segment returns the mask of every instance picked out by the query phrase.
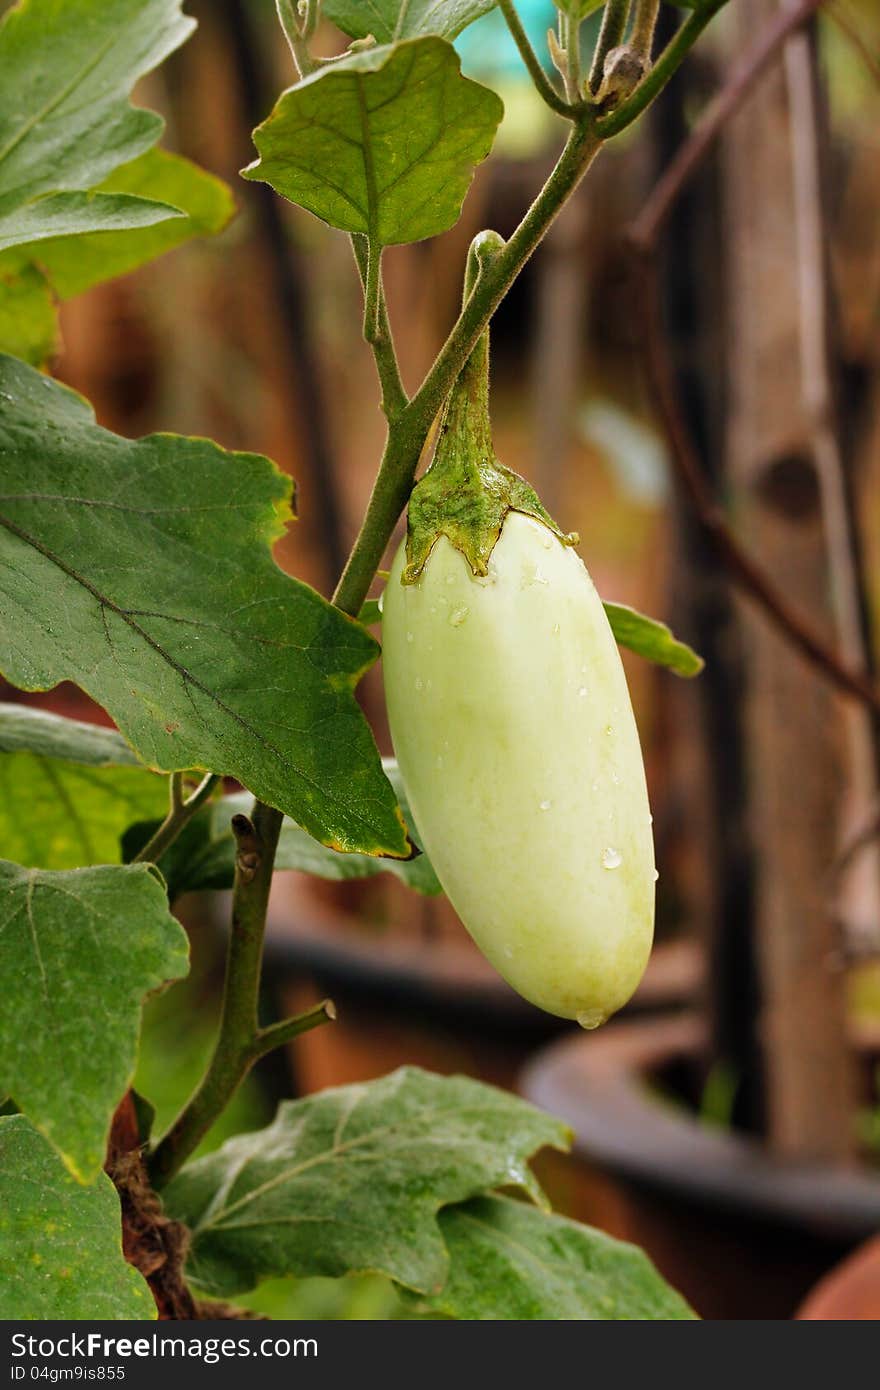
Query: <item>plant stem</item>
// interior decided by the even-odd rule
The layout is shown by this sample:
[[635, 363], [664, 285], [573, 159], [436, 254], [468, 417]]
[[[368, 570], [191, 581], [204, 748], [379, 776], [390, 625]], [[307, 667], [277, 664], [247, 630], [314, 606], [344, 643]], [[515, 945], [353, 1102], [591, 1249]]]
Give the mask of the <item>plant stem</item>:
[[630, 49], [645, 62], [646, 67], [650, 62], [660, 5], [660, 0], [635, 0], [635, 9], [633, 22], [628, 42]]
[[258, 1019], [259, 988], [266, 915], [276, 849], [283, 819], [281, 812], [255, 801], [251, 822], [244, 816], [233, 818], [238, 843], [231, 924], [220, 1027], [213, 1057], [202, 1082], [147, 1161], [151, 1179], [157, 1189], [167, 1183], [189, 1157], [226, 1106], [255, 1061], [277, 1045], [336, 1016], [329, 1000], [304, 1014], [261, 1030]]
[[566, 46], [567, 61], [566, 66], [566, 89], [570, 101], [577, 102], [581, 99], [581, 72], [580, 23], [579, 19], [573, 16], [568, 16], [568, 34]]
[[709, 0], [705, 7], [690, 14], [666, 46], [653, 66], [628, 99], [608, 115], [596, 121], [596, 129], [603, 140], [619, 133], [632, 123], [654, 100], [677, 70], [684, 58], [713, 17], [728, 0]]
[[511, 34], [536, 89], [543, 100], [554, 112], [571, 119], [575, 110], [554, 88], [533, 48], [516, 10], [512, 0], [498, 0], [498, 4]]
[[300, 63], [298, 50], [302, 37], [294, 5], [292, 0], [276, 0], [276, 7], [279, 21], [286, 37], [295, 61], [298, 67]]
[[604, 75], [604, 64], [608, 53], [622, 42], [629, 9], [629, 0], [607, 0], [600, 30], [593, 57], [589, 79], [589, 90], [595, 95], [601, 86]]
[[463, 365], [500, 302], [590, 164], [601, 146], [588, 113], [582, 113], [545, 185], [511, 237], [480, 276], [440, 354], [415, 396], [390, 426], [385, 451], [362, 526], [332, 601], [354, 617], [359, 611], [410, 492], [417, 464], [432, 422]]
[[378, 345], [380, 337], [380, 302], [382, 297], [381, 286], [381, 246], [370, 236], [367, 243], [366, 273], [364, 283], [364, 312], [363, 335], [366, 341], [372, 346]]
[[[399, 414], [409, 401], [402, 383], [383, 288], [380, 279], [378, 312], [379, 316], [378, 337], [370, 344], [376, 366], [382, 392], [382, 409], [389, 419]], [[361, 279], [366, 295], [368, 256], [366, 240], [362, 235], [351, 235], [350, 241]]]
[[169, 788], [171, 804], [167, 816], [147, 843], [134, 858], [132, 862], [148, 862], [155, 863], [177, 838], [185, 826], [210, 796], [219, 779], [216, 774], [207, 774], [187, 799], [183, 795], [183, 772], [173, 772], [170, 778]]

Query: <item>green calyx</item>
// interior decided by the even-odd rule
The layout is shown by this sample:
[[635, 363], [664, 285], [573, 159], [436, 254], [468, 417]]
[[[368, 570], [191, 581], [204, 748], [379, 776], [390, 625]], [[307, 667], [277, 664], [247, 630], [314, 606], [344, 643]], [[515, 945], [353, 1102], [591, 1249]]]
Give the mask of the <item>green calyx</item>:
[[[450, 393], [434, 461], [411, 495], [408, 508], [407, 561], [401, 580], [407, 585], [417, 582], [436, 542], [442, 534], [463, 554], [475, 576], [486, 576], [489, 560], [509, 510], [521, 512], [543, 522], [565, 546], [578, 543], [576, 533], [564, 534], [542, 504], [536, 492], [523, 478], [497, 461], [493, 447], [489, 411], [489, 330], [479, 340]], [[487, 248], [494, 249], [501, 239], [482, 232], [472, 247], [468, 278], [473, 280], [472, 267], [485, 265]]]

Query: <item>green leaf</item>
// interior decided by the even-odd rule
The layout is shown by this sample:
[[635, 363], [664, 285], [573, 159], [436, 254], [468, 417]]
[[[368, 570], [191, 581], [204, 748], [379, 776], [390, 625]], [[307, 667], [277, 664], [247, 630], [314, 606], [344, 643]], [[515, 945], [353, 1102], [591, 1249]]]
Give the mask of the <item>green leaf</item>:
[[181, 0], [24, 0], [7, 12], [0, 28], [0, 69], [4, 77], [0, 103], [0, 224], [10, 213], [46, 193], [92, 189], [120, 165], [135, 158], [157, 142], [164, 124], [157, 114], [130, 106], [128, 97], [135, 82], [183, 42], [196, 25], [181, 13]]
[[449, 1276], [441, 1291], [426, 1301], [431, 1309], [462, 1320], [687, 1320], [695, 1316], [683, 1299], [664, 1281], [641, 1249], [574, 1221], [504, 1197], [486, 1196], [442, 1210], [439, 1219], [450, 1262]]
[[7, 1091], [61, 1155], [69, 1170], [81, 1181], [91, 1182], [103, 1166], [112, 1113], [134, 1076], [142, 1001], [148, 993], [188, 972], [188, 944], [183, 930], [170, 914], [163, 886], [150, 865], [109, 866], [54, 873], [28, 869], [4, 860], [0, 862], [0, 980], [0, 1091]]
[[268, 549], [290, 514], [290, 481], [261, 456], [228, 453], [209, 441], [160, 434], [132, 442], [97, 427], [89, 405], [70, 391], [9, 357], [0, 361], [0, 666], [11, 682], [25, 689], [48, 689], [63, 679], [73, 680], [104, 706], [145, 764], [167, 771], [197, 768], [235, 776], [257, 796], [290, 815], [312, 835], [341, 849], [406, 856], [409, 848], [393, 792], [352, 689], [379, 652], [371, 636], [305, 585], [282, 574]]
[[322, 14], [353, 39], [361, 39], [371, 35], [380, 44], [427, 35], [437, 35], [448, 40], [454, 39], [463, 29], [495, 7], [496, 0], [324, 0]]
[[700, 673], [704, 665], [703, 659], [689, 646], [675, 638], [668, 626], [661, 622], [643, 615], [629, 606], [605, 602], [604, 607], [614, 636], [618, 643], [648, 660], [665, 667], [682, 677], [693, 677]]
[[401, 1068], [383, 1079], [329, 1090], [303, 1100], [282, 1103], [270, 1128], [230, 1140], [219, 1151], [187, 1167], [164, 1192], [166, 1209], [193, 1230], [188, 1276], [205, 1290], [222, 1296], [251, 1288], [264, 1276], [293, 1273], [338, 1276], [350, 1271], [377, 1271], [417, 1291], [438, 1290], [446, 1278], [447, 1257], [436, 1219], [441, 1207], [498, 1186], [520, 1187], [538, 1201], [541, 1195], [526, 1160], [543, 1145], [566, 1146], [566, 1127], [512, 1095], [463, 1077], [439, 1077], [415, 1068]]
[[220, 233], [234, 214], [234, 202], [227, 184], [182, 157], [157, 148], [115, 171], [99, 188], [103, 194], [135, 196], [173, 205], [184, 214], [148, 227], [120, 232], [99, 232], [43, 242], [36, 250], [36, 260], [61, 299], [67, 299], [109, 279], [121, 276], [195, 237]]
[[5, 854], [24, 866], [59, 869], [120, 861], [120, 837], [133, 820], [163, 819], [168, 803], [167, 779], [137, 765], [134, 755], [116, 732], [18, 705], [0, 703], [0, 840]]
[[18, 273], [7, 271], [0, 255], [0, 352], [13, 354], [36, 366], [48, 360], [56, 350], [58, 342], [57, 315], [52, 291], [41, 272], [35, 267], [26, 264]]
[[117, 234], [123, 230], [148, 227], [172, 218], [181, 218], [180, 210], [161, 203], [128, 195], [72, 192], [52, 194], [33, 201], [0, 219], [0, 250], [59, 237], [67, 237], [86, 232], [112, 232]]
[[[236, 849], [230, 821], [234, 814], [251, 815], [253, 800], [246, 792], [221, 798], [197, 814], [159, 862], [171, 902], [185, 892], [229, 889], [233, 882]], [[287, 817], [281, 831], [275, 863], [275, 870], [294, 870], [332, 881], [369, 878], [389, 871], [417, 893], [432, 896], [443, 892], [426, 854], [405, 861], [359, 854], [343, 854], [321, 845]], [[122, 841], [124, 858], [131, 861], [158, 828], [159, 819], [131, 825]], [[418, 842], [395, 760], [383, 759], [383, 768], [395, 790], [414, 844]]]
[[92, 1186], [82, 1187], [67, 1173], [52, 1149], [23, 1116], [0, 1118], [0, 1319], [9, 1321], [54, 1320], [153, 1320], [157, 1316], [155, 1303], [143, 1277], [125, 1261], [122, 1250], [120, 1202], [112, 1183], [102, 1172]]
[[487, 156], [504, 108], [496, 94], [461, 75], [458, 55], [448, 43], [432, 36], [356, 53], [312, 75], [283, 94], [269, 118], [253, 132], [260, 159], [243, 171], [245, 177], [269, 182], [277, 191], [337, 228], [363, 234], [382, 245], [416, 241], [445, 231], [456, 222], [476, 164]]

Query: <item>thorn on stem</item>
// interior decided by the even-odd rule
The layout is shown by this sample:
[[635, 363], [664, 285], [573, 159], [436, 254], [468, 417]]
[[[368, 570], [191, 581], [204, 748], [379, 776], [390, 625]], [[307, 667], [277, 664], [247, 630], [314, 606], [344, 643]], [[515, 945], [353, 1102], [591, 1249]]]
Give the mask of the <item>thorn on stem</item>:
[[250, 819], [242, 813], [232, 816], [231, 825], [236, 842], [236, 871], [244, 882], [253, 881], [262, 860], [262, 848], [260, 839]]

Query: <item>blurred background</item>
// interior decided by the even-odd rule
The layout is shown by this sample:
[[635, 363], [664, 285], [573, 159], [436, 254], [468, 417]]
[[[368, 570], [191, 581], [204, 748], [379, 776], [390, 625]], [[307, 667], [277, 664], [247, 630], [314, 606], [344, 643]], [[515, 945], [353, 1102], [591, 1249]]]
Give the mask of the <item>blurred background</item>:
[[[691, 683], [626, 658], [650, 785], [659, 869], [657, 947], [641, 991], [618, 1019], [590, 1037], [529, 1007], [492, 973], [443, 899], [418, 899], [390, 876], [333, 886], [290, 873], [276, 878], [267, 951], [266, 1014], [333, 996], [340, 1019], [261, 1064], [206, 1145], [269, 1119], [278, 1098], [377, 1075], [403, 1062], [470, 1074], [523, 1092], [573, 1125], [575, 1156], [543, 1162], [540, 1173], [559, 1209], [642, 1244], [705, 1318], [792, 1317], [820, 1279], [880, 1230], [880, 725], [876, 711], [841, 695], [731, 580], [681, 488], [644, 379], [644, 327], [626, 231], [725, 75], [779, 8], [776, 0], [733, 0], [649, 115], [607, 148], [502, 307], [493, 328], [493, 417], [499, 458], [531, 480], [564, 530], [575, 529], [600, 594], [665, 619], [707, 659], [704, 675]], [[880, 19], [876, 0], [835, 0], [787, 49], [678, 198], [659, 245], [665, 345], [703, 473], [735, 532], [800, 615], [853, 666], [872, 669], [880, 573]], [[249, 133], [294, 75], [271, 0], [188, 0], [200, 30], [136, 95], [167, 118], [166, 143], [230, 182], [240, 211], [221, 238], [192, 244], [66, 305], [56, 374], [93, 400], [101, 423], [127, 436], [168, 429], [267, 454], [298, 481], [300, 519], [277, 549], [278, 563], [329, 596], [357, 529], [382, 448], [383, 426], [371, 357], [359, 337], [361, 294], [347, 239], [236, 172], [254, 156]], [[465, 71], [501, 92], [507, 112], [493, 156], [479, 169], [458, 227], [436, 241], [392, 249], [384, 257], [389, 300], [406, 386], [417, 386], [457, 312], [466, 245], [481, 226], [511, 232], [559, 149], [562, 125], [537, 99], [499, 17], [491, 13], [458, 40]], [[167, 1122], [193, 1086], [211, 1045], [219, 998], [226, 903], [217, 895], [180, 902], [193, 941], [194, 975], [149, 1006], [138, 1084]], [[252, 1296], [253, 1308], [285, 1316], [388, 1318], [409, 1315], [383, 1280], [275, 1281]], [[826, 1277], [806, 1316], [880, 1317], [880, 1255], [875, 1241], [856, 1268]], [[27, 699], [80, 718], [104, 718], [74, 687]], [[376, 670], [360, 692], [384, 753], [390, 750]], [[520, 7], [541, 54], [553, 5], [535, 0]], [[324, 25], [315, 51], [341, 52], [343, 36]], [[681, 12], [664, 3], [662, 24], [669, 33]]]

